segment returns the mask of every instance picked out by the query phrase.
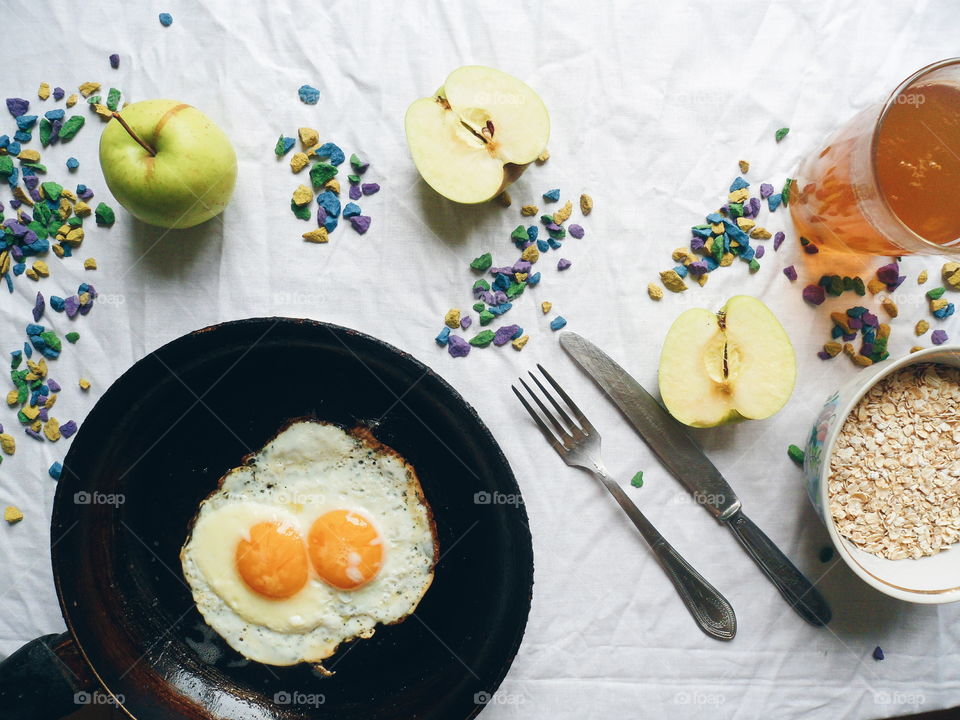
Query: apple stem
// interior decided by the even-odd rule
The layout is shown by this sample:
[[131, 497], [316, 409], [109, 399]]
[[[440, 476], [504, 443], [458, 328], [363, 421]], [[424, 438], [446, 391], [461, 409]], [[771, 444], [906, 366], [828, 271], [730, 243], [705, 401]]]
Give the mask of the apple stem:
[[490, 138], [492, 139], [494, 132], [494, 125], [492, 120], [487, 120], [485, 125], [485, 129]]
[[138, 136], [118, 112], [113, 112], [112, 117], [117, 120], [130, 136], [153, 157], [157, 154], [155, 149]]

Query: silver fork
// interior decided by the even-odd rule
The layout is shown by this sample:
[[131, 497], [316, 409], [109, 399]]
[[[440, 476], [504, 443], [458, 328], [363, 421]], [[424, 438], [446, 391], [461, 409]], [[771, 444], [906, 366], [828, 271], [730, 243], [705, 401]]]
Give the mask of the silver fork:
[[553, 432], [514, 385], [511, 389], [534, 420], [546, 439], [567, 464], [587, 470], [600, 480], [633, 522], [654, 553], [655, 557], [670, 579], [684, 603], [701, 629], [708, 635], [717, 639], [731, 640], [736, 634], [736, 617], [731, 604], [673, 548], [630, 499], [616, 481], [609, 477], [600, 457], [601, 436], [567, 394], [539, 363], [537, 367], [579, 422], [575, 423], [548, 390], [531, 371], [529, 375], [562, 420], [562, 425], [522, 377], [518, 380], [554, 428]]

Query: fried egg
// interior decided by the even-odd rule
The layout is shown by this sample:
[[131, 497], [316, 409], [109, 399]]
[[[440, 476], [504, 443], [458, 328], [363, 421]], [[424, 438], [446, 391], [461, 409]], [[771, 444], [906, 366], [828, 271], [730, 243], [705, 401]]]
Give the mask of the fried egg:
[[377, 625], [400, 622], [413, 612], [431, 584], [437, 556], [436, 530], [413, 466], [362, 428], [348, 432], [335, 425], [303, 420], [292, 423], [244, 464], [225, 473], [218, 489], [202, 502], [181, 553], [182, 569], [197, 606], [208, 625], [239, 653], [251, 660], [274, 665], [318, 663], [332, 655], [343, 641], [372, 636]]

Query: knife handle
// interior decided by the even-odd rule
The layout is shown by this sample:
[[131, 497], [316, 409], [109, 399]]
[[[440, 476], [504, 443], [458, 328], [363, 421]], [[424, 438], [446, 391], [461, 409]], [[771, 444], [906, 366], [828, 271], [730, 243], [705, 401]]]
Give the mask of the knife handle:
[[809, 623], [815, 626], [822, 626], [828, 624], [832, 616], [829, 605], [822, 595], [814, 586], [758, 526], [753, 523], [741, 510], [726, 521], [732, 531], [754, 560], [798, 614]]

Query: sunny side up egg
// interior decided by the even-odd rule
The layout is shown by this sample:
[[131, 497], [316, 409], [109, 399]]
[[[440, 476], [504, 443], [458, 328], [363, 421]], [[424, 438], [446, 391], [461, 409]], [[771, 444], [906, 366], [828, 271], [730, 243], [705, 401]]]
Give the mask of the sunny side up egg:
[[303, 420], [292, 423], [244, 464], [225, 473], [219, 488], [202, 502], [181, 555], [183, 571], [198, 609], [209, 626], [239, 653], [252, 660], [273, 665], [290, 665], [302, 662], [318, 663], [333, 654], [341, 642], [372, 635], [377, 624], [397, 623], [413, 612], [432, 582], [437, 555], [436, 530], [414, 469], [392, 449], [382, 445], [363, 428], [348, 432], [335, 425]]

